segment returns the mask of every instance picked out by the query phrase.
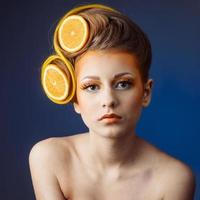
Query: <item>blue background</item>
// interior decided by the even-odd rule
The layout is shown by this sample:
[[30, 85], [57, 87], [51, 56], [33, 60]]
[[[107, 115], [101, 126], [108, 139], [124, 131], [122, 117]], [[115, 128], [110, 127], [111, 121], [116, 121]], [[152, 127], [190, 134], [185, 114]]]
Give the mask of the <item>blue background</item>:
[[115, 7], [135, 21], [148, 35], [151, 41], [153, 50], [153, 60], [151, 72], [151, 76], [154, 80], [154, 86], [152, 103], [144, 112], [138, 127], [138, 134], [164, 151], [188, 164], [194, 171], [197, 181], [196, 200], [200, 200], [200, 125], [199, 115], [200, 111], [200, 92], [199, 88], [200, 72], [200, 0], [166, 0], [162, 1], [156, 0], [137, 0], [131, 1], [125, 0], [113, 1], [83, 1], [63, 0], [23, 1], [13, 1], [1, 2], [1, 58], [0, 117], [0, 150], [1, 154], [0, 175], [0, 195], [1, 199], [29, 200], [34, 199], [34, 196], [28, 164], [28, 155], [32, 146], [40, 140], [53, 136], [61, 136], [70, 135], [87, 130], [79, 116], [75, 114], [71, 105], [59, 106], [48, 100], [42, 91], [40, 83], [40, 65], [52, 52], [52, 36], [57, 22], [66, 12], [74, 6], [86, 3], [103, 3]]

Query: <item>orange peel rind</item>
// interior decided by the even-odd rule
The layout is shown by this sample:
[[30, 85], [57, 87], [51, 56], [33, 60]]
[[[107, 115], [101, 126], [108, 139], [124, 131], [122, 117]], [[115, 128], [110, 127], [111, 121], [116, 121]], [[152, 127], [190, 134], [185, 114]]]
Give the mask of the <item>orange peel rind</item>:
[[[112, 11], [119, 12], [114, 9], [110, 7], [104, 5], [98, 4], [88, 4], [90, 5], [85, 5], [77, 7], [72, 9], [67, 13], [63, 17], [58, 24], [54, 33], [54, 39], [53, 44], [57, 55], [52, 55], [46, 59], [42, 66], [41, 75], [41, 81], [44, 91], [49, 99], [55, 103], [60, 104], [66, 104], [74, 99], [76, 88], [76, 80], [74, 68], [71, 63], [67, 58], [64, 52], [71, 53], [77, 52], [83, 48], [87, 42], [89, 37], [90, 32], [90, 28], [88, 22], [81, 16], [77, 14], [84, 10], [92, 8], [99, 8]], [[59, 65], [57, 61], [63, 63], [64, 68]]]
[[[45, 92], [49, 99], [55, 103], [60, 104], [65, 104], [69, 102], [73, 97], [75, 93], [75, 87], [74, 89], [75, 83], [75, 78], [73, 68], [70, 62], [65, 60], [64, 63], [63, 61], [59, 56], [55, 55], [53, 55], [46, 60], [42, 66], [41, 79], [42, 86]], [[65, 64], [65, 69], [66, 67], [67, 71], [62, 69], [56, 64], [54, 63], [57, 59], [61, 61]]]
[[[85, 10], [93, 8], [98, 8], [112, 11], [119, 12], [114, 9], [110, 7], [104, 5], [98, 4], [88, 4], [90, 5], [85, 5], [77, 7], [76, 7], [72, 9], [64, 15], [58, 24], [54, 33], [54, 47], [57, 54], [59, 55], [63, 54], [62, 50], [64, 50], [69, 53], [73, 53], [78, 51], [82, 49], [87, 42], [87, 40], [89, 37], [90, 32], [88, 23], [87, 22], [83, 17], [79, 15], [80, 12]], [[61, 32], [63, 35], [63, 28], [65, 23], [66, 25], [67, 18], [71, 17], [69, 16], [77, 16], [77, 18], [79, 17], [81, 23], [82, 21], [82, 27], [83, 25], [85, 31], [82, 38], [82, 42], [83, 43], [79, 42], [83, 45], [77, 46], [77, 48], [68, 48], [67, 45], [65, 45], [66, 40], [61, 39]], [[73, 31], [72, 34], [73, 36]]]

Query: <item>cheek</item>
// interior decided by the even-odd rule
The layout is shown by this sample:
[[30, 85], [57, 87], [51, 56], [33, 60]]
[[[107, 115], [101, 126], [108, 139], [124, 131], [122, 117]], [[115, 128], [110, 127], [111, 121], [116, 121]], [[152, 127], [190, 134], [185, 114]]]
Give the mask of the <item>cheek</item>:
[[124, 104], [128, 106], [126, 107], [138, 107], [142, 106], [142, 104], [143, 94], [141, 90], [134, 89], [136, 90], [131, 91], [133, 92], [128, 93], [125, 95], [126, 97], [125, 99], [123, 95], [123, 98], [122, 96]]
[[79, 105], [79, 107], [83, 110], [87, 110], [90, 106], [91, 108], [91, 106], [93, 102], [91, 101], [91, 97], [84, 92], [83, 93], [80, 89], [78, 92], [77, 90], [77, 101]]
[[136, 90], [133, 90], [135, 91], [126, 95], [126, 98], [123, 98], [123, 104], [122, 102], [123, 108], [123, 109], [126, 113], [127, 120], [134, 121], [134, 125], [137, 122], [140, 117], [141, 112], [142, 108], [142, 102], [143, 96], [141, 90], [137, 90], [137, 93]]
[[85, 98], [83, 101], [83, 98], [80, 98], [79, 101], [80, 101], [79, 106], [80, 113], [82, 120], [88, 129], [91, 129], [95, 124], [97, 120], [98, 116], [97, 117], [97, 112], [95, 111], [96, 107], [97, 106], [93, 106], [91, 102], [91, 97], [89, 100], [85, 101]]
[[83, 119], [84, 118], [86, 120], [92, 117], [93, 117], [95, 108], [96, 108], [96, 105], [94, 105], [95, 103], [94, 98], [91, 98], [91, 96], [85, 93], [81, 92], [81, 90], [79, 91], [77, 91], [77, 102], [79, 107], [80, 113]]

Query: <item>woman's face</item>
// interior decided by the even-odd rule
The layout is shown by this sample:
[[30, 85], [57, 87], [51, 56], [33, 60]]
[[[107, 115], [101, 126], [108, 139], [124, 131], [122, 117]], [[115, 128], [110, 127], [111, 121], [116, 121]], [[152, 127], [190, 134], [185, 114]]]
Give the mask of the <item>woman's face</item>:
[[[77, 79], [77, 87], [76, 91], [77, 101], [74, 105], [76, 112], [81, 114], [83, 120], [90, 132], [107, 137], [119, 137], [125, 134], [129, 134], [134, 131], [143, 106], [147, 106], [150, 100], [151, 92], [152, 80], [148, 80], [146, 84], [143, 83], [137, 62], [137, 59], [131, 54], [119, 51], [89, 51], [78, 60], [75, 65], [75, 71]], [[118, 116], [112, 116], [112, 115], [102, 118], [106, 114], [114, 114]]]

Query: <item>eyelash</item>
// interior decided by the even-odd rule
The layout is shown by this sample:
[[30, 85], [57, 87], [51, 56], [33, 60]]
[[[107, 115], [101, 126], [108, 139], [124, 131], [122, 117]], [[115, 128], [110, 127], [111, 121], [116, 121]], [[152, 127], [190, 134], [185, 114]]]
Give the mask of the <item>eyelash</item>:
[[[124, 83], [128, 85], [126, 88], [118, 89], [121, 90], [128, 89], [132, 87], [133, 85], [133, 80], [131, 79], [123, 79], [125, 80], [120, 80], [114, 85], [117, 85], [121, 83]], [[99, 88], [98, 84], [91, 82], [86, 82], [88, 83], [84, 83], [81, 85], [81, 89], [86, 90], [90, 91], [88, 92], [94, 92], [94, 90], [92, 91], [88, 90], [89, 89], [87, 88], [93, 87], [94, 87], [94, 86]]]
[[129, 89], [133, 84], [133, 81], [129, 79], [125, 79], [127, 80], [122, 80], [116, 83], [118, 84], [123, 83], [124, 85], [124, 83], [128, 85], [128, 88], [125, 89]]
[[84, 83], [81, 85], [81, 89], [85, 90], [93, 86], [97, 86], [98, 85], [93, 83], [87, 82], [89, 83]]

